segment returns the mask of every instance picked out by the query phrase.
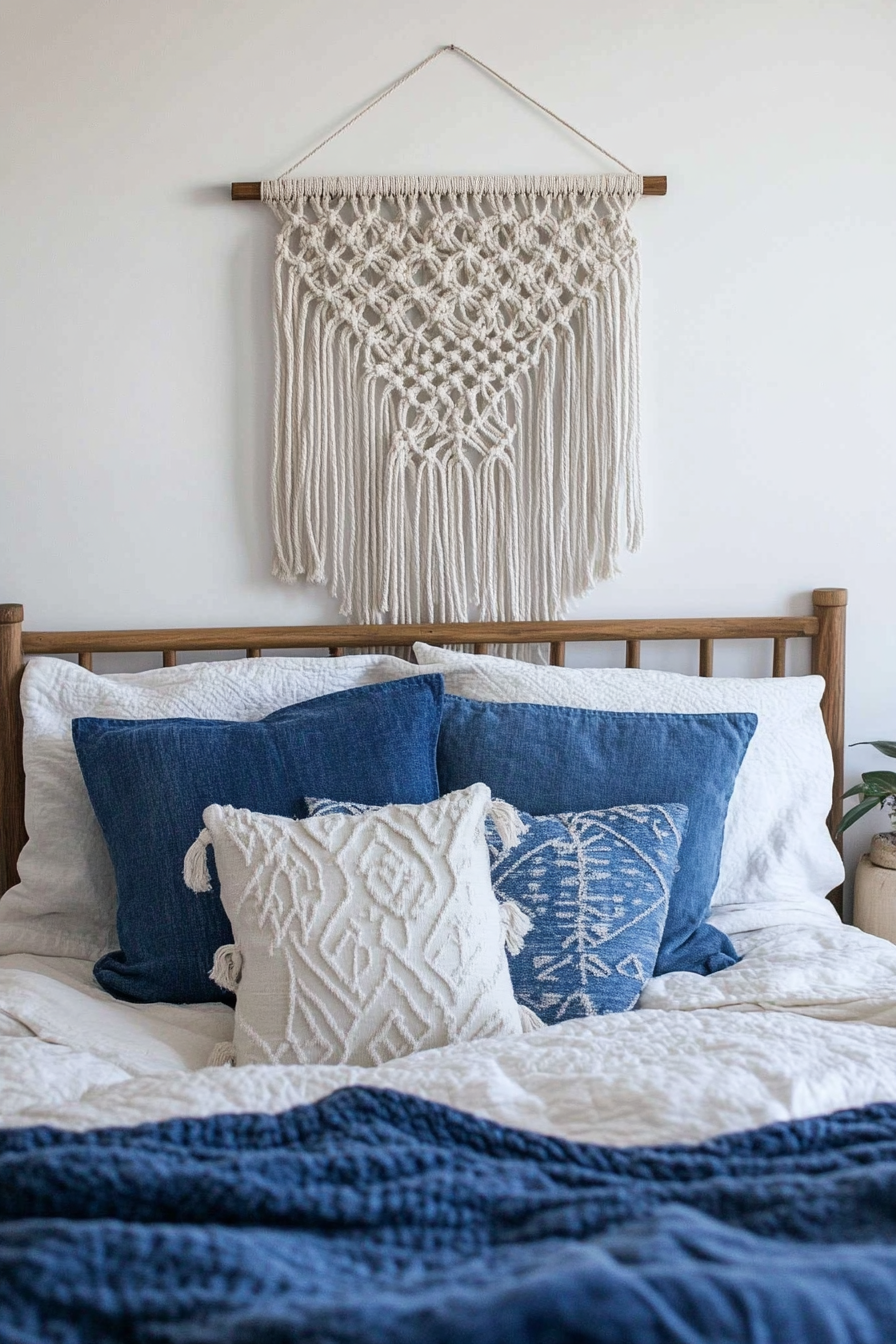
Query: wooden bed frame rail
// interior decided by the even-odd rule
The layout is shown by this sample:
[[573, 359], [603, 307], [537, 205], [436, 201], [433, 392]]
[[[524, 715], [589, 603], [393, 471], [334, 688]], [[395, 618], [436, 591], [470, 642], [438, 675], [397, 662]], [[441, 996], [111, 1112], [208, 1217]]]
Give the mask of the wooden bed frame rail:
[[[627, 668], [640, 667], [642, 641], [697, 640], [699, 676], [712, 676], [714, 640], [770, 640], [772, 676], [785, 676], [787, 640], [806, 637], [812, 641], [812, 670], [826, 679], [822, 711], [833, 755], [834, 779], [829, 826], [834, 837], [842, 815], [844, 722], [846, 589], [824, 588], [813, 591], [813, 615], [793, 617], [717, 618], [353, 626], [251, 627], [150, 630], [35, 632], [23, 629], [24, 613], [21, 604], [0, 605], [0, 894], [17, 880], [17, 859], [26, 839], [24, 812], [25, 781], [22, 759], [22, 721], [18, 688], [27, 656], [77, 654], [80, 665], [91, 670], [94, 653], [160, 652], [164, 666], [175, 666], [178, 652], [245, 650], [247, 657], [260, 657], [263, 650], [328, 649], [330, 656], [341, 656], [347, 649], [377, 647], [408, 648], [417, 640], [436, 645], [471, 645], [475, 653], [485, 653], [492, 644], [548, 643], [551, 665], [563, 666], [567, 642], [625, 642]], [[843, 901], [840, 889], [830, 895], [839, 912]]]

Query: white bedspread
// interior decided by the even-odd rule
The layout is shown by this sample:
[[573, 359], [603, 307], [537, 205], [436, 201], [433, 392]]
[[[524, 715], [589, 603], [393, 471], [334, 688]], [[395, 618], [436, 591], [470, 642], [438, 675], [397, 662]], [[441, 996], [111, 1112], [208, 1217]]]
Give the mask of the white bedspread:
[[71, 1129], [234, 1111], [278, 1111], [350, 1084], [386, 1086], [447, 1103], [505, 1123], [585, 1141], [628, 1144], [699, 1140], [717, 1133], [896, 1097], [896, 947], [841, 925], [833, 918], [734, 935], [744, 961], [707, 979], [680, 973], [649, 982], [636, 1012], [562, 1024], [531, 1035], [473, 1043], [426, 1052], [373, 1069], [339, 1066], [202, 1068], [214, 1043], [230, 1038], [232, 1015], [225, 1007], [117, 1004], [95, 986], [88, 963], [21, 956], [0, 958], [0, 1125], [49, 1124]]

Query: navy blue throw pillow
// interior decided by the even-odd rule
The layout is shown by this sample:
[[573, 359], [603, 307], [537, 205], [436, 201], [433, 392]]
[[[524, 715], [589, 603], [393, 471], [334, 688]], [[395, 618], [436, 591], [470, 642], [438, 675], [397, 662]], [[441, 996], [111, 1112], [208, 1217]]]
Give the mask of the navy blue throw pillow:
[[688, 971], [705, 975], [733, 964], [739, 959], [730, 939], [706, 921], [717, 879], [728, 804], [740, 766], [758, 721], [751, 713], [676, 714], [611, 712], [532, 704], [479, 702], [446, 695], [438, 747], [439, 781], [443, 794], [483, 781], [494, 795], [535, 816], [587, 811], [634, 804], [664, 804], [671, 800], [688, 807], [689, 826], [682, 846], [655, 972]]
[[234, 941], [230, 924], [219, 901], [197, 897], [183, 884], [184, 855], [202, 828], [202, 810], [213, 802], [288, 817], [305, 816], [304, 795], [348, 796], [375, 805], [431, 802], [439, 796], [435, 757], [443, 697], [443, 680], [437, 673], [349, 689], [290, 706], [254, 723], [187, 719], [132, 721], [79, 718], [71, 725], [74, 744], [91, 802], [109, 849], [116, 877], [120, 950], [103, 956], [93, 968], [98, 983], [115, 997], [140, 1002], [234, 1001], [208, 978], [217, 947]]

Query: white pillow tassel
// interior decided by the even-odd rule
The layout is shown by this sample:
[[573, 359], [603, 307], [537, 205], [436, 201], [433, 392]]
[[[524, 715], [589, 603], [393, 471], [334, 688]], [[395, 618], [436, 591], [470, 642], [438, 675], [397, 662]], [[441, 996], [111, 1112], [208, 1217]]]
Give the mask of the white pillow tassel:
[[507, 900], [500, 904], [500, 914], [504, 937], [505, 947], [510, 954], [515, 956], [522, 950], [526, 935], [532, 930], [532, 920], [519, 906], [514, 900]]
[[512, 805], [501, 799], [493, 799], [488, 812], [506, 852], [517, 847], [522, 837], [530, 829], [523, 822], [519, 812]]
[[243, 958], [239, 947], [235, 944], [221, 945], [215, 953], [212, 969], [209, 974], [209, 978], [221, 988], [227, 991], [236, 992], [241, 977]]
[[235, 993], [243, 972], [243, 956], [235, 942], [226, 942], [215, 954], [215, 958], [208, 976], [221, 989], [230, 989], [231, 993]]
[[220, 1042], [214, 1046], [210, 1054], [206, 1067], [222, 1067], [235, 1065], [236, 1054], [233, 1042]]
[[190, 890], [199, 893], [212, 891], [211, 881], [207, 861], [207, 848], [212, 842], [212, 836], [207, 828], [203, 828], [187, 852], [184, 859], [183, 874], [184, 882]]
[[522, 1033], [527, 1034], [544, 1029], [545, 1024], [532, 1009], [524, 1005], [518, 1005]]

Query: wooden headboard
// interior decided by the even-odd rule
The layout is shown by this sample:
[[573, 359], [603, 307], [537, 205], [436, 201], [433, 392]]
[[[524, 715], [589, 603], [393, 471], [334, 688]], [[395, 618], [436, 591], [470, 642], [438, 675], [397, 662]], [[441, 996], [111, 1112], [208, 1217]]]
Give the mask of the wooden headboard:
[[[812, 670], [826, 679], [822, 711], [833, 755], [834, 779], [829, 825], [833, 835], [842, 816], [844, 720], [846, 589], [824, 588], [813, 591], [813, 614], [791, 617], [714, 618], [410, 625], [205, 628], [189, 629], [51, 632], [24, 630], [22, 605], [0, 605], [0, 893], [17, 881], [17, 858], [26, 840], [19, 686], [25, 659], [32, 655], [77, 654], [80, 665], [90, 670], [94, 653], [160, 652], [164, 666], [175, 666], [178, 652], [245, 650], [247, 657], [260, 657], [263, 651], [326, 648], [331, 656], [341, 656], [347, 649], [368, 647], [409, 647], [417, 640], [436, 645], [472, 645], [474, 653], [485, 653], [492, 644], [548, 643], [552, 665], [563, 666], [567, 642], [625, 642], [627, 668], [640, 667], [642, 641], [697, 640], [699, 676], [712, 676], [714, 640], [770, 640], [770, 671], [775, 678], [786, 675], [787, 640], [807, 637], [812, 643]], [[843, 901], [841, 888], [830, 895], [839, 912]]]

